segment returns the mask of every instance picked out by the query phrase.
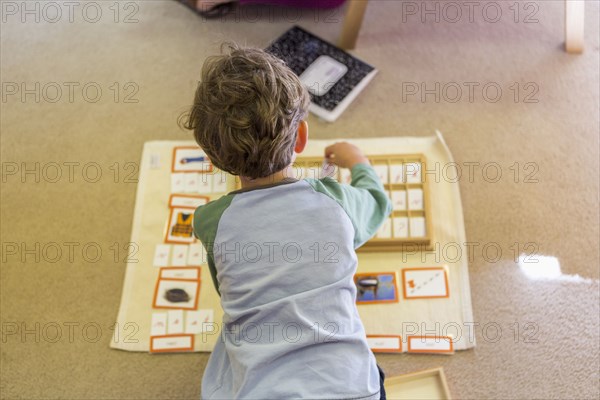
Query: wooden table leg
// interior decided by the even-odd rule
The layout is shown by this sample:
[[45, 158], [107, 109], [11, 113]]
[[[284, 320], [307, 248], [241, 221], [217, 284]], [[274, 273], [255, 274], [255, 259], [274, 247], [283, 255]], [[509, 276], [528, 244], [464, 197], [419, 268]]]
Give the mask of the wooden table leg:
[[565, 48], [568, 53], [582, 53], [584, 48], [584, 23], [585, 7], [584, 0], [565, 0]]
[[343, 24], [341, 35], [338, 44], [339, 47], [347, 50], [356, 48], [355, 47], [358, 35], [361, 27], [368, 2], [368, 0], [349, 0], [349, 2]]

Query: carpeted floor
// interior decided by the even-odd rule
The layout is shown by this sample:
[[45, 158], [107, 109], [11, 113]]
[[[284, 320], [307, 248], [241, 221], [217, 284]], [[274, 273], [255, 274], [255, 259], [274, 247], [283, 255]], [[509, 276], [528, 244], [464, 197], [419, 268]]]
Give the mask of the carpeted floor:
[[[376, 66], [381, 72], [336, 123], [330, 125], [310, 116], [310, 135], [315, 138], [430, 135], [437, 129], [443, 132], [462, 174], [460, 180], [467, 234], [470, 245], [470, 270], [477, 348], [450, 357], [390, 355], [376, 357], [388, 376], [443, 365], [454, 398], [599, 398], [599, 183], [599, 58], [598, 1], [586, 1], [586, 51], [580, 56], [563, 52], [563, 1], [499, 2], [500, 15], [490, 2], [476, 2], [471, 23], [467, 6], [462, 3], [462, 17], [439, 1], [440, 21], [428, 13], [423, 24], [419, 11], [435, 9], [436, 2], [410, 2], [418, 12], [413, 16], [401, 1], [371, 1], [354, 54]], [[198, 398], [201, 378], [209, 354], [154, 356], [108, 349], [113, 329], [119, 329], [119, 340], [135, 340], [134, 326], [113, 326], [120, 298], [134, 202], [136, 168], [144, 141], [160, 139], [188, 139], [191, 135], [176, 128], [176, 118], [190, 102], [202, 63], [226, 39], [261, 47], [296, 23], [330, 41], [337, 40], [344, 10], [316, 11], [250, 6], [223, 20], [205, 21], [173, 1], [75, 3], [72, 17], [63, 3], [60, 16], [43, 2], [28, 2], [29, 10], [39, 6], [39, 17], [24, 13], [20, 2], [2, 1], [1, 50], [2, 261], [1, 274], [1, 398], [138, 399]], [[518, 267], [515, 257], [531, 253], [556, 257], [564, 275], [548, 280], [531, 280]], [[454, 179], [456, 167], [439, 166], [439, 178]], [[462, 98], [454, 103], [457, 87], [462, 89]]]

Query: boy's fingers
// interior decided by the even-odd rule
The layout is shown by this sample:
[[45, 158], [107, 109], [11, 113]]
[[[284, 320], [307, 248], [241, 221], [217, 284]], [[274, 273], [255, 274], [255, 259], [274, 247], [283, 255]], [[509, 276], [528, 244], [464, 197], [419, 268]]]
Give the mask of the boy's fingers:
[[325, 157], [328, 158], [332, 157], [335, 155], [334, 150], [336, 145], [334, 144], [335, 145], [331, 145], [325, 148]]

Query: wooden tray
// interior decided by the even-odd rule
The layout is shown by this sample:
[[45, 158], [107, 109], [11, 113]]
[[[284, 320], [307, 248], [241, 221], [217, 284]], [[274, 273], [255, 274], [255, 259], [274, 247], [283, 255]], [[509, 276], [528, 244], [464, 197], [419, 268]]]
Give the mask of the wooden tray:
[[433, 400], [451, 399], [443, 369], [442, 367], [393, 377], [386, 378], [384, 383], [387, 399], [392, 400], [401, 400], [405, 399], [416, 400], [422, 399]]

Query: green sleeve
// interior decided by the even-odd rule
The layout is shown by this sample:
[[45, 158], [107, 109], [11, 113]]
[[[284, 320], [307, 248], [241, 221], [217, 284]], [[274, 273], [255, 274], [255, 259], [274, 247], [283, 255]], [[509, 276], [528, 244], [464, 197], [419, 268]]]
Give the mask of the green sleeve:
[[193, 228], [194, 234], [202, 243], [207, 253], [207, 262], [213, 283], [217, 292], [220, 297], [219, 285], [217, 280], [213, 249], [219, 222], [223, 213], [230, 205], [234, 195], [227, 195], [205, 205], [197, 207], [194, 214]]
[[335, 200], [345, 210], [353, 224], [355, 231], [354, 247], [358, 248], [374, 235], [392, 211], [392, 204], [381, 182], [373, 169], [370, 165], [361, 163], [354, 166], [351, 171], [352, 179], [350, 185], [341, 184], [331, 178], [326, 178], [318, 180], [312, 179], [306, 179], [316, 191], [324, 194]]

